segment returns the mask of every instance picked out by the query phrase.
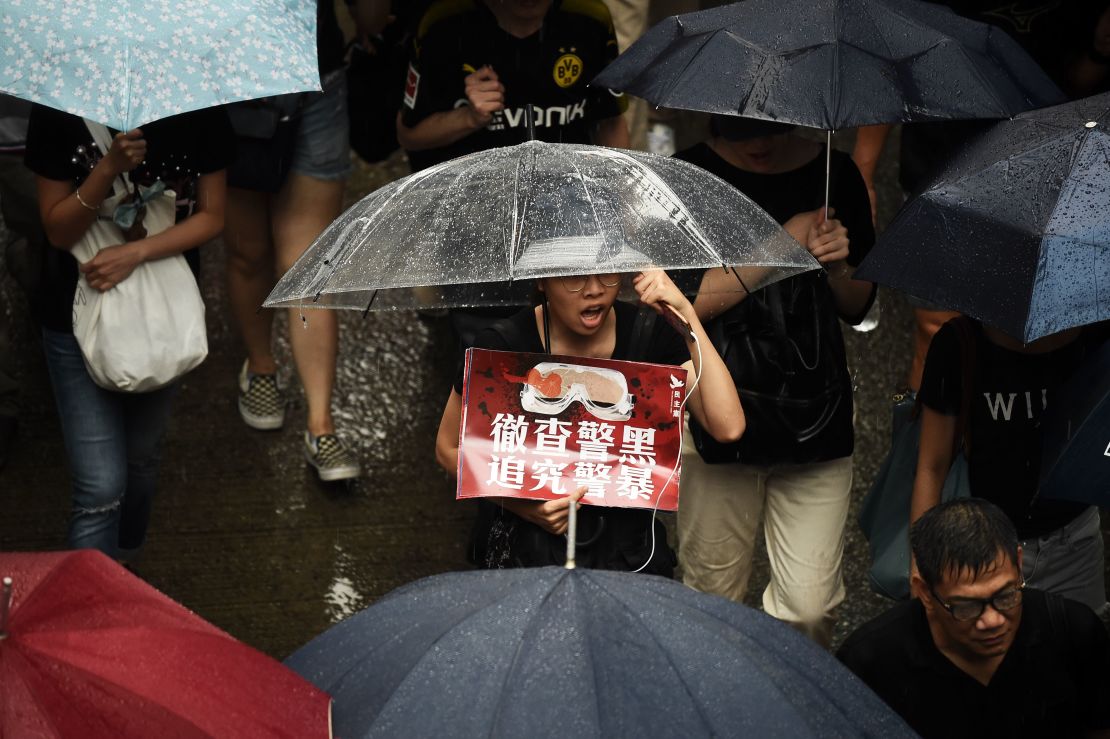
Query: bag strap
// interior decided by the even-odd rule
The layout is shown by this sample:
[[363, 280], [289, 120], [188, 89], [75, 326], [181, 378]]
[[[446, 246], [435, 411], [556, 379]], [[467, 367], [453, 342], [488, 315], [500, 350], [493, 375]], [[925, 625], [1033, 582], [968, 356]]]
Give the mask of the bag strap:
[[[89, 133], [92, 137], [94, 143], [100, 151], [102, 156], [107, 156], [112, 144], [112, 137], [106, 126], [100, 123], [84, 118], [83, 121]], [[112, 180], [112, 195], [121, 197], [127, 194], [127, 189], [122, 175]]]

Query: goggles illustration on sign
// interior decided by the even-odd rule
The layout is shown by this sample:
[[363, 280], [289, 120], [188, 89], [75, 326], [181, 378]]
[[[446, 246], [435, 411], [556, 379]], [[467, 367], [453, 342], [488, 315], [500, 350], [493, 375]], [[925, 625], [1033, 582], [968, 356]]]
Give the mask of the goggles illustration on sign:
[[626, 421], [631, 418], [635, 398], [628, 391], [627, 381], [622, 373], [611, 369], [555, 362], [541, 362], [528, 371], [520, 394], [522, 408], [530, 412], [548, 415], [558, 415], [576, 401], [581, 403], [589, 413], [602, 420], [617, 421]]

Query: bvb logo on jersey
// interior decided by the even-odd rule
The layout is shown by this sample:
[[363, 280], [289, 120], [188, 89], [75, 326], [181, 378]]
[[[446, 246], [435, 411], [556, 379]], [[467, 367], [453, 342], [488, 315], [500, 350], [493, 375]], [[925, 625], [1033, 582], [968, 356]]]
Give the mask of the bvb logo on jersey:
[[557, 85], [562, 88], [567, 88], [575, 84], [581, 75], [583, 70], [583, 63], [580, 57], [573, 53], [564, 53], [556, 60], [553, 72], [553, 78]]

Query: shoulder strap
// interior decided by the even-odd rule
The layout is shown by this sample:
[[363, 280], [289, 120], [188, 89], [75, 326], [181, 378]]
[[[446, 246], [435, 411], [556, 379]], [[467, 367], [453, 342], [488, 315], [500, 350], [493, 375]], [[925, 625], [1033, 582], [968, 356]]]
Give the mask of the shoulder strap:
[[[107, 156], [112, 144], [112, 137], [106, 126], [100, 123], [84, 118], [83, 121], [96, 146], [99, 149], [102, 156]], [[126, 194], [126, 190], [122, 184], [122, 177], [112, 179], [112, 193], [116, 196], [121, 196]]]
[[658, 315], [651, 307], [641, 306], [637, 312], [630, 335], [627, 358], [635, 360], [640, 360], [647, 355], [650, 348], [652, 336]]

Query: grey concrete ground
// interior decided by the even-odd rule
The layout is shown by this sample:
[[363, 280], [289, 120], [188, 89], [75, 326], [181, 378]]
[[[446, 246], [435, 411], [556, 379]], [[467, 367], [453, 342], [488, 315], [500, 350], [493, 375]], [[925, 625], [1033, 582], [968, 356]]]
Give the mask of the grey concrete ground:
[[[422, 576], [467, 567], [463, 557], [470, 507], [454, 501], [452, 481], [433, 462], [433, 438], [454, 365], [451, 336], [444, 322], [408, 314], [344, 314], [335, 406], [342, 432], [358, 452], [367, 474], [353, 485], [321, 485], [301, 460], [300, 437], [304, 419], [303, 400], [290, 369], [287, 341], [279, 338], [279, 352], [293, 401], [285, 430], [259, 433], [244, 426], [237, 415], [235, 378], [244, 354], [230, 322], [222, 269], [222, 245], [216, 242], [205, 249], [203, 287], [208, 306], [210, 358], [184, 380], [165, 446], [162, 476], [147, 548], [137, 569], [149, 582], [247, 643], [281, 659], [322, 630], [398, 586]], [[69, 499], [66, 459], [41, 350], [22, 295], [7, 274], [0, 270], [0, 308], [10, 340], [10, 361], [24, 387], [20, 401], [20, 430], [6, 468], [0, 471], [0, 550], [40, 550], [64, 548]], [[910, 312], [901, 298], [883, 292], [880, 326], [869, 334], [846, 331], [857, 393], [857, 470], [844, 559], [849, 596], [843, 607], [836, 640], [886, 605], [866, 587], [867, 551], [855, 523], [856, 510], [885, 452], [889, 433], [889, 395], [904, 378], [910, 343]], [[403, 161], [396, 158], [384, 166], [360, 167], [349, 192], [351, 200], [405, 171]], [[884, 167], [882, 221], [897, 206], [890, 165]], [[754, 580], [749, 602], [756, 606], [766, 578], [765, 561]]]

